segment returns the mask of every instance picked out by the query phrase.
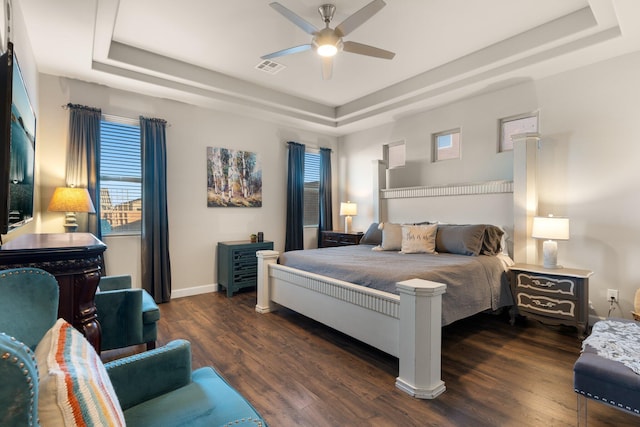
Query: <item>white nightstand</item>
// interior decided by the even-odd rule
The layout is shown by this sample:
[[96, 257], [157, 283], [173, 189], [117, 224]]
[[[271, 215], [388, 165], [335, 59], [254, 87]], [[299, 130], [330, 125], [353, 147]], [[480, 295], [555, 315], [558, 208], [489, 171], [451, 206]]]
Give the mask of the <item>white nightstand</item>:
[[523, 264], [516, 264], [511, 267], [511, 287], [516, 306], [512, 312], [512, 323], [517, 313], [536, 319], [544, 323], [570, 325], [576, 326], [580, 336], [584, 336], [588, 330], [588, 281], [593, 272], [588, 270], [573, 269], [569, 268], [549, 269], [537, 265]]

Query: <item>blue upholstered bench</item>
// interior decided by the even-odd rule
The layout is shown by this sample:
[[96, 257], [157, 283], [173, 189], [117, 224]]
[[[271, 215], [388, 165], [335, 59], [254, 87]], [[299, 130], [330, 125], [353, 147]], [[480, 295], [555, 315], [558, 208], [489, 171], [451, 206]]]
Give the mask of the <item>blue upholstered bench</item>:
[[[598, 339], [602, 341], [609, 341], [613, 345], [623, 339], [636, 339], [640, 343], [640, 327], [630, 326], [635, 321], [620, 319], [608, 319], [594, 324], [591, 336], [586, 339], [582, 353], [574, 365], [574, 389], [578, 396], [578, 426], [586, 425], [587, 415], [587, 400], [592, 399], [607, 404], [621, 410], [640, 416], [640, 375], [620, 361], [598, 355], [597, 349], [588, 344], [590, 339]], [[620, 326], [624, 325], [628, 326], [623, 332], [615, 330], [616, 322], [621, 322]]]

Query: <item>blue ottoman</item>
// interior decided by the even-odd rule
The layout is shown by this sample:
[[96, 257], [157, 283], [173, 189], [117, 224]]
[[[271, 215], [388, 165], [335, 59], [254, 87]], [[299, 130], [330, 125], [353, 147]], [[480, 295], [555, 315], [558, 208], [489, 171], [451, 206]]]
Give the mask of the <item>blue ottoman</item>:
[[[607, 340], [616, 348], [616, 342], [640, 340], [640, 327], [629, 327], [634, 321], [622, 319], [609, 319], [594, 323], [591, 335], [585, 340], [582, 353], [574, 365], [574, 390], [578, 395], [578, 425], [586, 425], [587, 413], [587, 399], [593, 399], [630, 413], [640, 416], [640, 375], [620, 361], [598, 355], [598, 350], [589, 344], [589, 340], [595, 343], [600, 342], [605, 348]], [[616, 330], [616, 326], [622, 328]]]

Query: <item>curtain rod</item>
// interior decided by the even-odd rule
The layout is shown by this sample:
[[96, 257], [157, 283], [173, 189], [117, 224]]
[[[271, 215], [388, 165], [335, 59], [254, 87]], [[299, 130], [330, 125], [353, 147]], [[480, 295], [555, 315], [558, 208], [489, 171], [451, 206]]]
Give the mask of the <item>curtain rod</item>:
[[[139, 118], [134, 118], [122, 116], [115, 115], [111, 114], [101, 113], [103, 117], [113, 120], [111, 121], [116, 121], [127, 122], [131, 124], [139, 124]], [[64, 110], [69, 109], [69, 104], [65, 104], [61, 106]], [[166, 127], [171, 127], [171, 124], [168, 122], [166, 122]], [[93, 109], [93, 107], [86, 107], [89, 109]], [[96, 108], [95, 110], [101, 110]]]
[[[301, 143], [298, 144], [301, 144], [305, 146], [305, 148], [308, 148], [314, 150], [320, 151], [321, 148], [326, 148], [330, 149], [331, 153], [334, 150], [328, 147], [320, 147], [316, 145], [311, 144], [307, 144], [299, 142]], [[289, 142], [285, 142], [284, 144], [288, 149], [289, 143]], [[291, 141], [294, 142], [296, 141]]]

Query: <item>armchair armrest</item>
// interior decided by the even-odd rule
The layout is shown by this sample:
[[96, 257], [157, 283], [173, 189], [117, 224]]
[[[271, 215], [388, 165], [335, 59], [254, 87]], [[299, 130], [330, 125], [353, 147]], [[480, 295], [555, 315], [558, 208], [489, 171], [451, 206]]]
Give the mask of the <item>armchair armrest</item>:
[[143, 342], [143, 327], [142, 308], [143, 294], [141, 289], [123, 289], [125, 290], [102, 291], [95, 294], [95, 304], [97, 309], [98, 321], [100, 322], [102, 331], [102, 350], [106, 350], [125, 347], [131, 345], [138, 344]]
[[105, 276], [101, 277], [99, 283], [99, 287], [100, 291], [118, 290], [123, 289], [128, 289], [132, 288], [132, 280], [130, 275], [116, 275], [112, 276]]
[[187, 385], [191, 382], [192, 371], [191, 366], [191, 350], [190, 343], [185, 340], [175, 340], [160, 348], [109, 362], [104, 365], [106, 369], [123, 410]]

